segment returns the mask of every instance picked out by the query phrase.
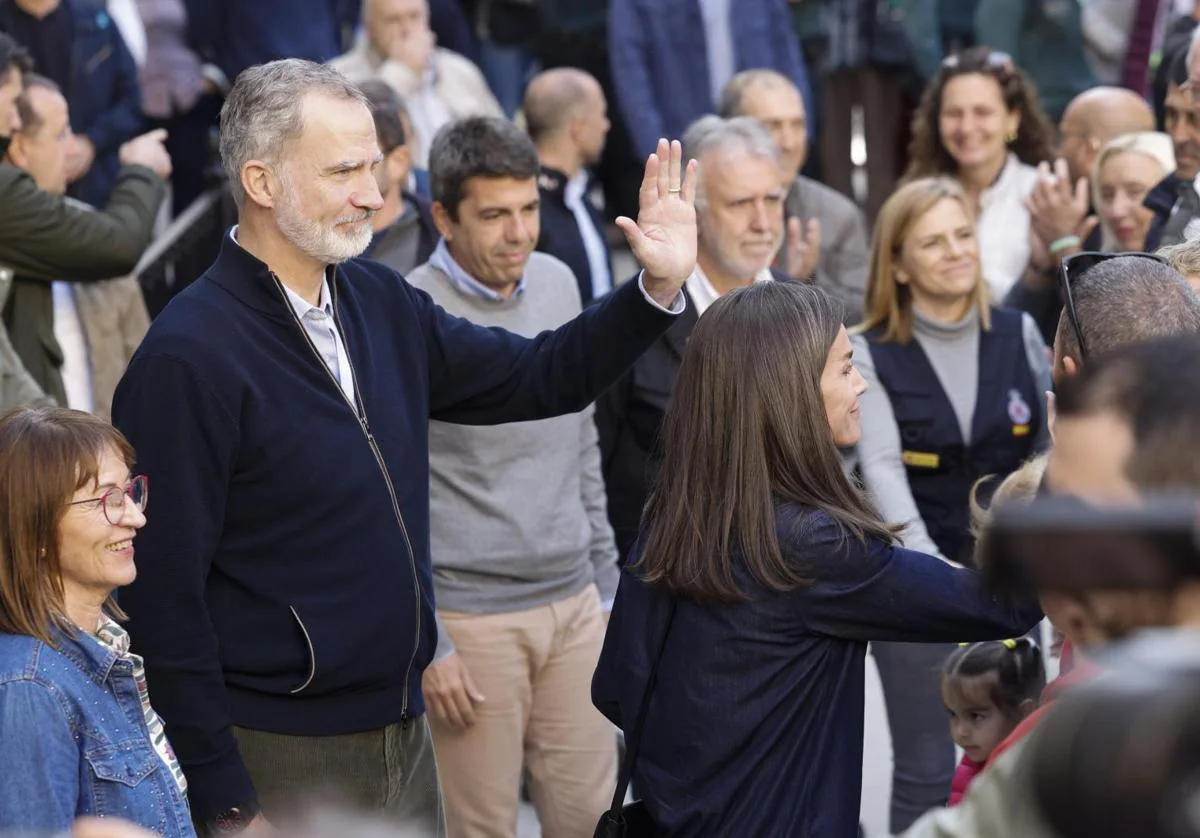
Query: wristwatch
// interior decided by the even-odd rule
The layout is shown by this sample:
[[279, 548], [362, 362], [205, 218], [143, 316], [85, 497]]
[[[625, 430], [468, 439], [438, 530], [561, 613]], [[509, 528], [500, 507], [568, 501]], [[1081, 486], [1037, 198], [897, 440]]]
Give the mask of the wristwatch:
[[262, 809], [255, 800], [245, 804], [227, 809], [216, 816], [212, 824], [212, 832], [216, 835], [232, 835], [242, 832]]

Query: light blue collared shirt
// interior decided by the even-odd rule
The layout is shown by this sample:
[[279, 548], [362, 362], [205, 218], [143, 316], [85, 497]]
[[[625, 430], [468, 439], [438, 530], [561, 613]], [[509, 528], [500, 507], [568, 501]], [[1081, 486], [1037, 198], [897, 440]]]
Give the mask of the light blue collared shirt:
[[[460, 292], [486, 300], [497, 301], [507, 298], [471, 277], [454, 259], [450, 253], [445, 239], [441, 239], [428, 262], [431, 266], [445, 274]], [[680, 291], [670, 308], [663, 307], [647, 293], [643, 281], [643, 275], [640, 271], [637, 280], [638, 288], [649, 303], [664, 312], [677, 315], [683, 312], [686, 306], [686, 296]], [[525, 288], [525, 276], [521, 277], [513, 296], [523, 295]]]
[[[345, 398], [353, 405], [355, 401], [355, 386], [353, 372], [345, 346], [334, 318], [329, 285], [327, 276], [322, 283], [317, 304], [315, 307], [282, 283], [287, 299], [305, 331], [327, 367], [338, 383]], [[237, 240], [237, 225], [230, 230], [231, 239], [241, 247]]]
[[[457, 262], [450, 253], [444, 238], [439, 241], [428, 261], [430, 265], [445, 274], [461, 293], [490, 301], [500, 301], [507, 298], [469, 275]], [[525, 289], [525, 278], [523, 274], [512, 296], [521, 296]]]

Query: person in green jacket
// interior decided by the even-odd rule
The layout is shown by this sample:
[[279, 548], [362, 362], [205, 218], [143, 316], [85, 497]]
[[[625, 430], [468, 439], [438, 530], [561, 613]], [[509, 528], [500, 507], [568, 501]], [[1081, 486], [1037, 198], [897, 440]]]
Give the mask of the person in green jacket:
[[[163, 145], [165, 131], [155, 131], [122, 145], [119, 155], [123, 167], [107, 207], [99, 210], [73, 204], [62, 196], [42, 190], [30, 175], [13, 165], [7, 157], [13, 134], [22, 127], [18, 104], [23, 94], [25, 77], [31, 68], [27, 53], [10, 37], [0, 32], [0, 169], [0, 271], [7, 275], [1, 303], [11, 305], [9, 286], [36, 283], [36, 305], [23, 305], [22, 328], [39, 335], [53, 335], [53, 309], [50, 281], [60, 279], [83, 281], [110, 279], [130, 274], [152, 239], [155, 216], [166, 194], [166, 179], [172, 165]], [[7, 330], [0, 336], [0, 408], [6, 409], [46, 397], [36, 384], [18, 358]]]

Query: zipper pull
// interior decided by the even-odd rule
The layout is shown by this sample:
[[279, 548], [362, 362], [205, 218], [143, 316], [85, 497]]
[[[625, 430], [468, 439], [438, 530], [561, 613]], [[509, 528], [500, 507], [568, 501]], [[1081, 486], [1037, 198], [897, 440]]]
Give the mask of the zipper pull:
[[401, 719], [401, 723], [402, 731], [406, 731], [409, 717], [407, 710], [402, 710]]

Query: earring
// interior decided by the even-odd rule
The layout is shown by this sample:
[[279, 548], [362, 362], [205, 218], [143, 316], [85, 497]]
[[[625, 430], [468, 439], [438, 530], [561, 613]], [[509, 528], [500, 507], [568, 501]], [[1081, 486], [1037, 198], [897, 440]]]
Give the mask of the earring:
[[1014, 131], [1006, 135], [1005, 140], [1007, 144], [1011, 145], [1016, 142], [1018, 138], [1018, 134]]

